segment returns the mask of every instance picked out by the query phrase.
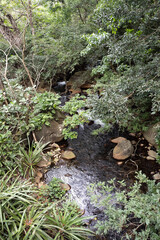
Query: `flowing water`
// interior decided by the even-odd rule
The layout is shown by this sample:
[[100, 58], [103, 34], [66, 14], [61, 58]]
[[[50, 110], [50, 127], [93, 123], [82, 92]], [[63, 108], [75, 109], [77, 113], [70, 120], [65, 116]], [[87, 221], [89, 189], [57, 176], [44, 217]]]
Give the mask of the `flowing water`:
[[[72, 149], [76, 156], [76, 159], [68, 161], [64, 161], [62, 165], [53, 167], [47, 172], [46, 177], [46, 182], [49, 183], [53, 177], [60, 178], [64, 182], [71, 186], [70, 193], [72, 199], [76, 201], [80, 208], [85, 210], [85, 216], [94, 215], [98, 219], [104, 219], [103, 212], [99, 209], [93, 206], [90, 201], [90, 198], [87, 193], [87, 188], [91, 183], [95, 183], [100, 181], [104, 181], [107, 183], [110, 179], [115, 178], [119, 180], [127, 179], [128, 183], [127, 174], [129, 172], [122, 167], [118, 166], [115, 160], [111, 157], [114, 144], [110, 143], [110, 139], [118, 135], [118, 130], [115, 130], [108, 134], [103, 134], [96, 136], [91, 135], [92, 130], [96, 129], [100, 126], [96, 124], [88, 125], [87, 124], [84, 126], [80, 126], [78, 130], [78, 138], [73, 140], [69, 140], [67, 148]], [[104, 239], [110, 239], [114, 240], [119, 239], [118, 236], [112, 234]], [[98, 237], [93, 239], [99, 239]]]

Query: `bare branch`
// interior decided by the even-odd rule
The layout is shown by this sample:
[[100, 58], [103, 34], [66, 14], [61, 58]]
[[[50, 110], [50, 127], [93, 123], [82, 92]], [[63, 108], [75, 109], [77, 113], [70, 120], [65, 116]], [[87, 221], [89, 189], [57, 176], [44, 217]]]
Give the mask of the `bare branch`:
[[33, 18], [32, 9], [32, 5], [31, 0], [28, 0], [28, 17], [31, 28], [33, 38], [35, 36], [35, 32], [33, 24]]
[[22, 63], [27, 74], [30, 81], [31, 85], [36, 92], [36, 89], [35, 89], [33, 81], [31, 75], [27, 66], [25, 62], [25, 31], [27, 26], [26, 26], [23, 33], [23, 45], [22, 54], [22, 58], [21, 58], [14, 48], [13, 49], [13, 45], [12, 48], [16, 55]]
[[[1, 49], [0, 50], [5, 56], [6, 61], [5, 62], [5, 67], [4, 74], [1, 70], [0, 73], [5, 79], [9, 88], [13, 95], [14, 97], [14, 92], [9, 82], [9, 79], [7, 77], [8, 63], [8, 55], [11, 49], [11, 48], [7, 49], [6, 52]], [[6, 53], [7, 51], [8, 50], [8, 54]]]

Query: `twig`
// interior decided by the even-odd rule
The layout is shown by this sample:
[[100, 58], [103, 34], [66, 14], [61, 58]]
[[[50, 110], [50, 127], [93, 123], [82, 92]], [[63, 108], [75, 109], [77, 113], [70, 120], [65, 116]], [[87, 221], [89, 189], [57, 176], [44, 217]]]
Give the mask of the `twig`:
[[26, 26], [24, 31], [23, 34], [23, 45], [22, 54], [22, 58], [21, 58], [11, 44], [9, 44], [13, 47], [12, 48], [16, 55], [22, 63], [27, 74], [29, 78], [31, 84], [35, 92], [36, 92], [36, 89], [35, 89], [33, 81], [30, 73], [25, 63], [25, 53], [24, 55], [25, 49], [25, 31], [27, 26]]
[[34, 87], [34, 84], [32, 78], [28, 69], [25, 63], [25, 53], [24, 55], [25, 49], [25, 45], [26, 47], [25, 41], [25, 37], [26, 27], [23, 34], [23, 43], [22, 58], [22, 62], [24, 67], [26, 71], [32, 86], [35, 91], [36, 91]]
[[138, 145], [141, 140], [142, 139], [139, 139], [135, 146], [134, 155], [136, 154], [137, 149]]

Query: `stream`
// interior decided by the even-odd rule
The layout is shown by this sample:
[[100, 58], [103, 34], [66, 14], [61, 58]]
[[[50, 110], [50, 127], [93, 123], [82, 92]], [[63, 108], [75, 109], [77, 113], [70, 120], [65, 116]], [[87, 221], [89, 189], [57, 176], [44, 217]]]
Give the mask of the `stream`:
[[[114, 129], [112, 132], [105, 134], [101, 134], [97, 136], [94, 136], [90, 133], [94, 130], [100, 127], [100, 125], [94, 123], [91, 125], [85, 124], [84, 126], [80, 126], [78, 130], [78, 135], [77, 139], [72, 140], [68, 140], [68, 144], [67, 149], [71, 149], [76, 155], [76, 159], [72, 160], [67, 160], [63, 162], [60, 166], [55, 166], [50, 169], [46, 174], [46, 183], [49, 183], [53, 177], [60, 178], [64, 182], [72, 186], [69, 192], [72, 200], [75, 200], [81, 209], [85, 210], [85, 216], [93, 216], [100, 220], [104, 219], [103, 211], [93, 206], [90, 201], [90, 198], [87, 193], [87, 188], [91, 183], [95, 183], [101, 181], [108, 182], [111, 178], [116, 178], [117, 181], [121, 180], [126, 179], [128, 183], [132, 180], [128, 180], [128, 170], [121, 166], [118, 166], [116, 162], [112, 157], [112, 150], [115, 145], [109, 141], [110, 139], [118, 136], [118, 130]], [[110, 233], [105, 239], [116, 240], [120, 239], [116, 234]], [[102, 239], [97, 237], [93, 239]]]
[[[103, 212], [102, 208], [95, 207], [92, 203], [87, 191], [88, 186], [93, 183], [102, 182], [108, 183], [108, 181], [114, 178], [116, 179], [115, 183], [118, 187], [118, 181], [125, 180], [127, 190], [130, 185], [134, 183], [135, 172], [141, 170], [151, 179], [153, 179], [152, 174], [156, 173], [159, 166], [155, 161], [146, 161], [146, 158], [149, 144], [142, 136], [136, 137], [131, 136], [128, 132], [119, 132], [118, 126], [116, 126], [108, 133], [96, 135], [92, 135], [92, 131], [101, 127], [102, 125], [101, 121], [97, 120], [96, 121], [92, 121], [88, 124], [80, 125], [77, 130], [78, 134], [77, 139], [64, 141], [58, 143], [62, 150], [72, 150], [77, 157], [73, 160], [62, 160], [55, 166], [49, 169], [49, 170], [45, 175], [45, 180], [47, 184], [51, 181], [53, 177], [61, 179], [65, 183], [69, 184], [71, 188], [69, 192], [70, 199], [76, 202], [81, 210], [84, 210], [84, 216], [94, 216], [89, 223], [90, 228], [93, 230], [97, 219], [103, 221], [106, 217]], [[110, 140], [119, 136], [124, 137], [132, 141], [136, 142], [135, 148], [133, 156], [119, 165], [117, 161], [112, 156], [112, 152], [115, 145]], [[123, 237], [121, 235], [115, 232], [111, 231], [105, 236], [97, 236], [90, 239], [94, 240], [119, 240]], [[56, 90], [61, 93], [61, 105], [64, 105], [67, 100], [68, 102], [69, 96], [65, 92], [65, 82], [60, 82]], [[114, 202], [114, 195], [113, 200]]]

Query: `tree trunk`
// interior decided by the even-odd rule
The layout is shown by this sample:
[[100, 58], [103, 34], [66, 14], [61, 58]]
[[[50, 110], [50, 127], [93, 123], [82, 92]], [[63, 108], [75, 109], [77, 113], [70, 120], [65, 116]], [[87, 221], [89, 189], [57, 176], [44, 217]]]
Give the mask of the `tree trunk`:
[[12, 27], [6, 26], [4, 23], [4, 21], [1, 17], [0, 20], [0, 32], [3, 36], [5, 40], [6, 39], [12, 46], [18, 47], [16, 48], [21, 49], [22, 43], [21, 34], [19, 29], [17, 25], [15, 20], [14, 19], [11, 15], [12, 14], [7, 14], [6, 16], [10, 22]]
[[33, 37], [35, 34], [35, 32], [33, 23], [33, 19], [32, 6], [31, 0], [28, 0], [28, 17], [29, 23], [31, 27], [32, 35]]

